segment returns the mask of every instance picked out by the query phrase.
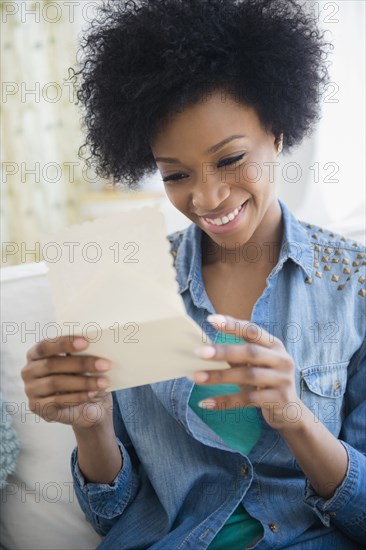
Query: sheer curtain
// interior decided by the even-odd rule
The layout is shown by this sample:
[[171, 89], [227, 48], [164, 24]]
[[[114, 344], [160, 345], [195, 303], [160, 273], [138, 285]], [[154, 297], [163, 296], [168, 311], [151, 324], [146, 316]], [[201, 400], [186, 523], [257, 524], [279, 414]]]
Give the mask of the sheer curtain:
[[[319, 18], [319, 25], [327, 31], [327, 37], [335, 46], [331, 54], [332, 64], [330, 68], [331, 81], [324, 96], [322, 106], [322, 116], [312, 137], [306, 140], [293, 155], [283, 157], [279, 181], [279, 195], [301, 219], [344, 233], [351, 238], [366, 242], [365, 231], [365, 2], [361, 1], [346, 0], [334, 2], [308, 2], [309, 9], [313, 9]], [[288, 163], [296, 163], [301, 167], [301, 171], [296, 172], [296, 166], [291, 167]], [[299, 181], [294, 181], [301, 174]]]
[[39, 240], [43, 231], [51, 231], [80, 220], [81, 199], [89, 183], [83, 175], [83, 170], [77, 152], [83, 138], [79, 123], [79, 116], [67, 68], [74, 65], [79, 21], [67, 6], [70, 2], [42, 0], [37, 2], [26, 1], [1, 2], [2, 98], [2, 135], [1, 146], [2, 168], [2, 266], [20, 263], [36, 261], [39, 255]]

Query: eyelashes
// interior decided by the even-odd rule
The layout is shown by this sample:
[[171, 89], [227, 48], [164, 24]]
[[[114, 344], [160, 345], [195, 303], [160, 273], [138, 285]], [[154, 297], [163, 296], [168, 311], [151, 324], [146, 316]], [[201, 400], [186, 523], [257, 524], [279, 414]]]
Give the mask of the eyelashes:
[[233, 164], [239, 160], [241, 160], [245, 155], [246, 154], [242, 154], [236, 157], [233, 157], [225, 159], [219, 163], [218, 168], [220, 168], [223, 166], [229, 165]]
[[[218, 164], [218, 168], [234, 164], [236, 162], [244, 158], [245, 154], [246, 153], [244, 153], [240, 155], [235, 157], [231, 157], [223, 160]], [[170, 176], [165, 177], [162, 181], [164, 182], [173, 181], [177, 181], [184, 178], [178, 176], [184, 176], [184, 174], [182, 173], [177, 173]]]

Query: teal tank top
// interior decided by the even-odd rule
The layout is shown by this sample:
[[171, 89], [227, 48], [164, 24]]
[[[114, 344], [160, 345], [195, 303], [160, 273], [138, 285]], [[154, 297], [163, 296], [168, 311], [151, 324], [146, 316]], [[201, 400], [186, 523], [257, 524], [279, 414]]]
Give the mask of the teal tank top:
[[[241, 390], [236, 384], [223, 384], [219, 385], [208, 385], [202, 386], [194, 385], [189, 401], [189, 405], [194, 412], [232, 448], [238, 450], [247, 455], [258, 440], [260, 435], [260, 426], [256, 407], [215, 410], [203, 409], [197, 405], [203, 398], [219, 395], [237, 393]], [[263, 532], [263, 528], [260, 522], [251, 516], [240, 503], [208, 546], [208, 550], [221, 550], [225, 549], [236, 550], [242, 550]], [[216, 344], [227, 344], [244, 342], [244, 340], [236, 338], [232, 335], [219, 332], [216, 340]]]

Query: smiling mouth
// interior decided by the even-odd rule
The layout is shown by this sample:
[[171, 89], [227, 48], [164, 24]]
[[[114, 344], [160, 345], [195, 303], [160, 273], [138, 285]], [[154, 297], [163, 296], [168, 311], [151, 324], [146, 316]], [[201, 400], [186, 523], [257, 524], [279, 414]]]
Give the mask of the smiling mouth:
[[228, 213], [224, 216], [213, 219], [208, 218], [204, 217], [203, 218], [206, 222], [212, 225], [218, 226], [225, 225], [229, 223], [235, 219], [239, 214], [243, 207], [245, 203], [243, 203], [232, 211]]

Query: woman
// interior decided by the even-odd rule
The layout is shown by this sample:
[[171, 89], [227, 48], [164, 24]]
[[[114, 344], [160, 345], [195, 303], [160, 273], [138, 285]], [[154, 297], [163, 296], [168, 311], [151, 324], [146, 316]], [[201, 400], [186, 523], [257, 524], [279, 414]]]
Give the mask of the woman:
[[[365, 247], [318, 227], [297, 220], [275, 194], [277, 157], [283, 149], [288, 151], [308, 134], [318, 116], [321, 92], [328, 81], [326, 62], [328, 46], [311, 16], [294, 0], [169, 0], [126, 2], [105, 2], [84, 43], [78, 95], [86, 110], [87, 142], [100, 174], [133, 185], [159, 168], [170, 202], [193, 222], [186, 230], [169, 236], [179, 287], [187, 312], [214, 341], [195, 351], [203, 363], [193, 380], [185, 377], [107, 394], [109, 363], [103, 358], [66, 355], [89, 346], [82, 338], [42, 341], [29, 351], [23, 378], [31, 409], [43, 417], [72, 425], [77, 441], [72, 457], [72, 470], [79, 503], [97, 532], [105, 537], [99, 548], [142, 549], [231, 549], [256, 548], [331, 549], [362, 548], [366, 540], [365, 435]], [[204, 358], [226, 359], [232, 368], [220, 371], [204, 371]], [[83, 414], [89, 402], [99, 404], [99, 409]], [[99, 372], [99, 378], [81, 376], [86, 372]]]

